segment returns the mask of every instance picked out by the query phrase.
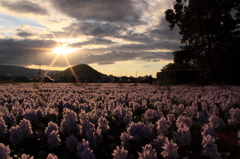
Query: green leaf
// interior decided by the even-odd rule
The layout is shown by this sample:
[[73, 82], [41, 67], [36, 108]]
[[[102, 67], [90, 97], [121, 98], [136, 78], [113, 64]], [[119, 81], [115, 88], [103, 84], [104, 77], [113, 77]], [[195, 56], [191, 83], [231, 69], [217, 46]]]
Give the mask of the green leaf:
[[235, 119], [236, 117], [240, 122], [240, 115], [235, 115]]
[[46, 126], [47, 125], [43, 123], [39, 123], [38, 126], [40, 129], [44, 129]]

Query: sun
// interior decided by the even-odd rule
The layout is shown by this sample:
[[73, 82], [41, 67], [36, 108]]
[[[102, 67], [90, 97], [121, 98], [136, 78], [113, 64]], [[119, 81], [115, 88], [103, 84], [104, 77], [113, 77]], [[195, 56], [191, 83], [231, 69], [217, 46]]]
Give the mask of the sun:
[[63, 55], [74, 52], [78, 49], [75, 49], [64, 46], [59, 46], [61, 47], [56, 47], [53, 49], [52, 50], [53, 53], [57, 53], [59, 55]]

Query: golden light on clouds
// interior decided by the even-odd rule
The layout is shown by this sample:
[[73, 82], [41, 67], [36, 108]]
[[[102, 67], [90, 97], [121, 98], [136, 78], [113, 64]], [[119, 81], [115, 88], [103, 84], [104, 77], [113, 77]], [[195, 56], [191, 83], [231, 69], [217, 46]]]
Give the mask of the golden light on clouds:
[[[41, 65], [41, 69], [45, 70], [49, 70], [62, 71], [68, 68], [69, 67], [57, 67], [45, 65]], [[32, 65], [34, 64], [26, 66], [27, 68], [34, 69], [39, 69], [39, 65]]]

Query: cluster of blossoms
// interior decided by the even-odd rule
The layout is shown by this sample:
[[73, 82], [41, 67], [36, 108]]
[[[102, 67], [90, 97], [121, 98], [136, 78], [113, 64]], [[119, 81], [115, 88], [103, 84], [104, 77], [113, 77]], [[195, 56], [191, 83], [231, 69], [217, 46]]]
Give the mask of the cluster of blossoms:
[[23, 119], [22, 121], [21, 119], [20, 125], [12, 126], [9, 131], [10, 132], [10, 136], [9, 140], [14, 144], [20, 143], [22, 139], [29, 137], [32, 133], [32, 126], [29, 120], [25, 119]]
[[126, 150], [124, 150], [123, 146], [121, 149], [118, 145], [115, 150], [114, 150], [112, 155], [114, 156], [114, 159], [127, 159], [127, 157], [128, 151]]
[[[171, 158], [175, 159], [180, 158], [184, 159], [198, 157], [191, 152], [210, 158], [221, 158], [226, 154], [223, 149], [228, 148], [227, 144], [231, 145], [234, 150], [227, 150], [232, 158], [240, 157], [232, 152], [239, 152], [240, 134], [240, 87], [233, 86], [226, 88], [222, 88], [211, 86], [200, 87], [186, 86], [159, 87], [142, 85], [132, 86], [112, 84], [102, 85], [91, 84], [80, 87], [73, 84], [66, 83], [64, 84], [17, 84], [13, 85], [9, 84], [2, 84], [0, 88], [0, 158], [7, 159], [17, 155], [22, 159], [45, 158], [49, 159], [66, 158], [77, 158], [92, 159], [104, 157], [107, 158], [111, 157], [116, 159], [137, 158], [142, 159]], [[39, 151], [29, 155], [31, 151], [31, 146]], [[16, 149], [20, 144], [23, 145], [23, 150]], [[183, 148], [188, 149], [183, 152]], [[37, 147], [38, 144], [42, 146]]]
[[47, 135], [48, 140], [49, 148], [52, 149], [55, 147], [59, 147], [57, 146], [60, 145], [61, 140], [58, 133], [59, 131], [59, 129], [56, 123], [53, 123], [52, 121], [48, 123], [48, 127], [46, 127], [45, 132], [46, 137]]
[[90, 146], [89, 147], [89, 142], [84, 139], [82, 139], [82, 141], [77, 144], [77, 153], [78, 157], [86, 159], [95, 159], [95, 155], [94, 155], [92, 150]]

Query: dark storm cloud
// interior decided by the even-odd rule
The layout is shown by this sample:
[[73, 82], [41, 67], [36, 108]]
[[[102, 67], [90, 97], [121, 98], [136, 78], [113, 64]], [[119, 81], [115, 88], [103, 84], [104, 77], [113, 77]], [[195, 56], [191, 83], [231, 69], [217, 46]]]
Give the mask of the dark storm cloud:
[[[48, 51], [51, 51], [51, 47], [52, 48], [57, 45], [54, 41], [34, 40], [23, 40], [5, 39], [1, 39], [0, 42], [0, 64], [9, 64], [20, 65], [37, 64], [44, 59], [42, 55]], [[50, 63], [47, 61], [52, 59], [46, 59], [43, 61], [46, 61], [48, 65]]]
[[133, 31], [129, 31], [124, 35], [116, 35], [115, 38], [118, 38], [134, 42], [150, 43], [154, 42], [154, 39], [146, 34], [147, 33], [134, 33]]
[[79, 34], [88, 35], [96, 37], [100, 37], [113, 36], [113, 37], [121, 32], [122, 31], [127, 29], [122, 26], [117, 26], [109, 23], [93, 22], [81, 22], [83, 23], [75, 24], [74, 24], [67, 28], [65, 28], [65, 30], [71, 32], [73, 30], [75, 30], [74, 34], [76, 35]]
[[69, 45], [71, 47], [77, 47], [77, 48], [81, 47], [85, 45], [107, 45], [116, 43], [110, 40], [97, 38], [92, 38], [94, 39], [89, 39], [91, 40], [87, 41], [76, 43]]
[[13, 3], [14, 2], [4, 1], [0, 2], [1, 5], [6, 8], [10, 10], [14, 11], [18, 13], [29, 13], [41, 15], [46, 15], [48, 13], [47, 10], [46, 10], [37, 4], [35, 3], [29, 2], [31, 1], [20, 0], [20, 1]]
[[73, 57], [75, 58], [71, 60], [73, 64], [78, 62], [74, 60], [82, 59], [81, 60], [82, 62], [88, 64], [96, 63], [101, 64], [113, 64], [119, 61], [138, 60], [142, 60], [148, 62], [157, 62], [161, 60], [172, 60], [172, 55], [171, 53], [159, 52], [130, 52], [116, 51], [112, 51], [104, 54], [96, 55], [94, 55], [92, 54], [84, 56], [78, 57], [79, 58]]
[[148, 44], [147, 43], [145, 44], [133, 44], [121, 45], [113, 48], [118, 50], [133, 51], [150, 50], [159, 49], [166, 49], [170, 50], [175, 49], [179, 46], [179, 44], [168, 41], [156, 41]]
[[[151, 43], [136, 44], [132, 43], [126, 44], [122, 44], [110, 46], [107, 48], [98, 48], [94, 49], [90, 48], [91, 49], [85, 49], [85, 51], [89, 51], [89, 50], [93, 51], [93, 50], [97, 52], [106, 52], [110, 50], [125, 51], [130, 52], [128, 51], [135, 52], [151, 50], [160, 49], [170, 50], [174, 50], [178, 48], [179, 47], [179, 43], [178, 42], [164, 41], [155, 41]], [[77, 48], [77, 45], [73, 44], [72, 46], [76, 46]], [[81, 46], [79, 45], [78, 45], [79, 48]]]
[[176, 40], [180, 42], [181, 37], [179, 33], [179, 29], [175, 28], [171, 30], [169, 27], [169, 24], [164, 17], [160, 19], [160, 23], [153, 28], [155, 29], [150, 29], [148, 32], [148, 34], [150, 37], [159, 39]]
[[[69, 26], [65, 28], [62, 29], [65, 31], [57, 32], [53, 32], [57, 39], [58, 37], [59, 39], [68, 37], [75, 38], [81, 37], [82, 35], [89, 36], [94, 36], [95, 38], [112, 37], [113, 37], [121, 33], [121, 31], [126, 31], [126, 27], [119, 25], [115, 25], [110, 23], [96, 22], [89, 22], [85, 21], [87, 22], [80, 22], [72, 24]], [[42, 38], [51, 38], [53, 37], [52, 34], [45, 34], [47, 35], [43, 35]]]
[[[141, 14], [142, 12], [140, 8], [136, 7], [136, 5], [133, 0], [52, 0], [53, 6], [63, 13], [67, 14], [67, 15], [77, 19], [81, 21], [90, 19], [95, 20], [99, 20], [113, 22], [126, 22], [129, 24], [133, 24], [133, 25], [141, 23], [140, 20]], [[147, 4], [146, 2], [145, 4], [143, 0], [141, 0], [141, 6], [147, 9]]]
[[24, 31], [20, 31], [16, 34], [19, 36], [25, 38], [33, 36], [34, 34]]

